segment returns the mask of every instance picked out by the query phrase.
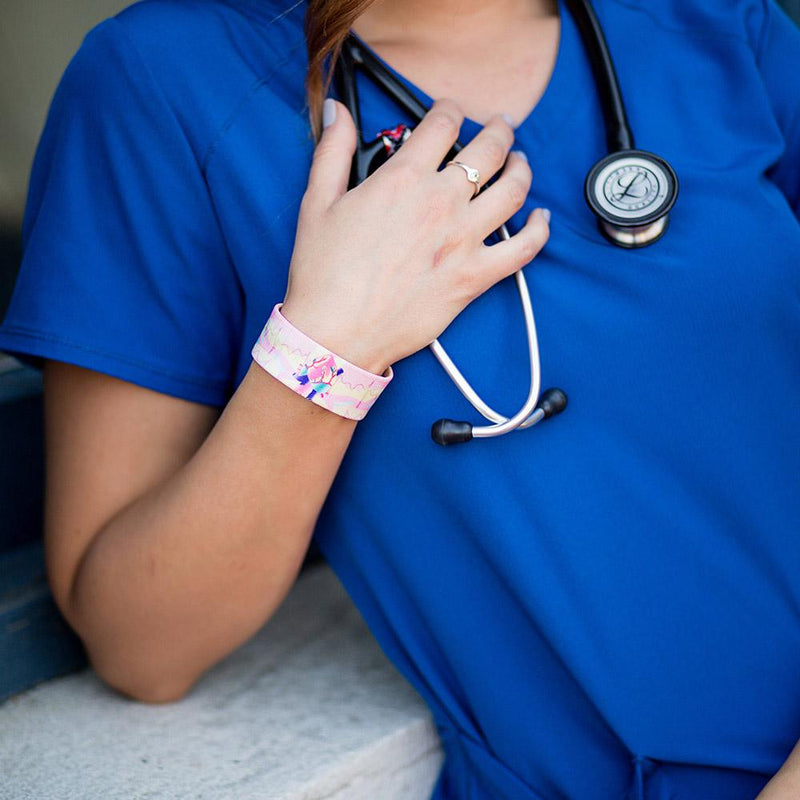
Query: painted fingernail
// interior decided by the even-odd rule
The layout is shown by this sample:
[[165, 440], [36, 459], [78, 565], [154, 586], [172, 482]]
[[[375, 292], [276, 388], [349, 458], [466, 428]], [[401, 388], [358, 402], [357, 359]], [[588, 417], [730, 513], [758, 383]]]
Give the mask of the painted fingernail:
[[504, 113], [500, 115], [502, 116], [502, 117], [507, 123], [507, 124], [513, 128], [515, 127], [515, 123], [513, 118], [509, 114], [505, 113]]
[[512, 153], [516, 156], [520, 158], [527, 163], [528, 162], [528, 158], [525, 152], [521, 150], [513, 150]]
[[550, 209], [544, 208], [541, 209], [542, 215], [547, 223], [549, 224], [551, 219], [551, 213]]
[[336, 115], [336, 105], [334, 100], [330, 98], [325, 98], [323, 105], [323, 113], [322, 118], [323, 128], [328, 128], [335, 121]]

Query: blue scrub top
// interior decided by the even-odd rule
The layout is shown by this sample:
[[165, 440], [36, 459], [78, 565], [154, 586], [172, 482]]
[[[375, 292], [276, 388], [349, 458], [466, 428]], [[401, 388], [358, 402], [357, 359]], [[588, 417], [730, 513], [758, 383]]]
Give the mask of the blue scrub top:
[[[667, 235], [651, 248], [626, 252], [604, 241], [582, 196], [584, 175], [604, 151], [604, 130], [594, 82], [572, 18], [564, 8], [558, 60], [545, 96], [518, 128], [516, 146], [528, 154], [535, 174], [531, 195], [512, 228], [537, 204], [553, 209], [552, 239], [525, 272], [532, 289], [542, 351], [544, 385], [563, 386], [571, 402], [564, 415], [526, 432], [446, 449], [431, 443], [428, 427], [437, 417], [476, 418], [427, 350], [398, 363], [394, 381], [356, 433], [317, 526], [316, 539], [354, 598], [384, 649], [430, 705], [448, 753], [436, 800], [634, 800], [751, 800], [800, 737], [800, 36], [771, 0], [596, 0], [640, 145], [669, 159], [680, 177], [681, 191]], [[297, 216], [312, 151], [304, 105], [303, 4], [257, 0], [145, 0], [93, 30], [74, 59], [55, 97], [34, 166], [25, 223], [25, 259], [13, 303], [0, 333], [0, 348], [70, 362], [197, 402], [223, 406], [248, 368], [250, 348], [274, 303], [283, 297]], [[522, 316], [512, 279], [477, 299], [441, 337], [452, 356], [491, 405], [512, 414], [527, 395], [527, 361]], [[366, 135], [405, 119], [367, 80], [361, 88]], [[480, 128], [466, 120], [464, 142]]]

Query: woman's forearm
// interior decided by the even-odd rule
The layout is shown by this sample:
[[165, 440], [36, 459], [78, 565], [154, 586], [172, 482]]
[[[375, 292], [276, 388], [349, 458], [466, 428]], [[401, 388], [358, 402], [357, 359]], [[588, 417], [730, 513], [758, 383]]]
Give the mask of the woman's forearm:
[[66, 613], [84, 640], [96, 670], [112, 685], [141, 699], [159, 701], [181, 696], [203, 671], [245, 641], [265, 622], [286, 594], [302, 562], [316, 518], [349, 443], [355, 423], [319, 408], [288, 390], [254, 365], [205, 442], [182, 469], [116, 514], [93, 538], [75, 575]]

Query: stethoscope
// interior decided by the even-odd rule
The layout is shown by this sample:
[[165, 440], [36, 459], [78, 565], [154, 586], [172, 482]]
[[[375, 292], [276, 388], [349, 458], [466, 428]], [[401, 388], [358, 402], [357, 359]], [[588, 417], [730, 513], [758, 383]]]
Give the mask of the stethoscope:
[[[608, 153], [590, 169], [585, 181], [584, 192], [587, 203], [596, 216], [601, 233], [612, 243], [623, 248], [640, 248], [656, 242], [666, 231], [669, 213], [677, 198], [678, 182], [675, 172], [665, 160], [652, 153], [635, 148], [618, 80], [603, 32], [589, 0], [564, 0], [574, 18], [590, 60], [604, 116]], [[433, 424], [431, 434], [434, 441], [444, 445], [497, 436], [519, 429], [524, 429], [565, 410], [568, 396], [561, 389], [551, 388], [541, 392], [539, 349], [530, 295], [523, 272], [519, 270], [514, 275], [524, 315], [530, 367], [530, 389], [525, 403], [513, 416], [507, 417], [492, 409], [475, 391], [436, 339], [428, 347], [463, 396], [491, 424], [478, 426], [464, 421], [441, 419]], [[355, 71], [360, 70], [418, 123], [428, 110], [409, 89], [366, 48], [355, 35], [350, 34], [342, 45], [335, 76], [337, 91], [353, 117], [359, 134], [351, 171], [350, 187], [358, 185], [391, 156], [412, 131], [404, 125], [382, 131], [374, 141], [366, 142], [363, 138]], [[452, 160], [463, 147], [457, 141], [445, 160]], [[502, 239], [511, 238], [504, 224], [496, 233]]]

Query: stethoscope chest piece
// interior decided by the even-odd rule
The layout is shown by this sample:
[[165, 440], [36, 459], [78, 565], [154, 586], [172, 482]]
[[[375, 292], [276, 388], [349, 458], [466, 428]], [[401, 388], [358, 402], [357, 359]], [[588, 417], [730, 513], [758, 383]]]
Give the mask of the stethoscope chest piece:
[[678, 192], [678, 180], [675, 172], [665, 160], [647, 151], [631, 149], [614, 152], [603, 158], [590, 170], [585, 183], [586, 202], [598, 217], [598, 225], [604, 236], [617, 245], [628, 248], [644, 247], [658, 240], [666, 231], [669, 213], [675, 202]]

